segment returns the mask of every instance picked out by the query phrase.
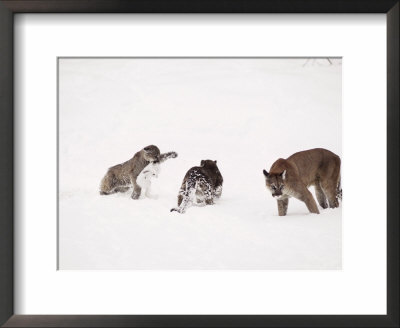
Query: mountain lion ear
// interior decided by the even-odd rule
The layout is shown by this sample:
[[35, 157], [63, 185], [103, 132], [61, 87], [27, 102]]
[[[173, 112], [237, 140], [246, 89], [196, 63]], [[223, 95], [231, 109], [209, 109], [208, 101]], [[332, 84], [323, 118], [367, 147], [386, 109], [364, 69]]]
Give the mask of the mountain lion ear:
[[283, 180], [285, 180], [286, 176], [286, 170], [284, 170], [281, 174]]
[[217, 164], [217, 160], [215, 160], [214, 163]]
[[201, 166], [204, 166], [205, 163], [204, 160], [201, 160]]
[[267, 177], [269, 176], [269, 173], [265, 170], [263, 170], [263, 174]]

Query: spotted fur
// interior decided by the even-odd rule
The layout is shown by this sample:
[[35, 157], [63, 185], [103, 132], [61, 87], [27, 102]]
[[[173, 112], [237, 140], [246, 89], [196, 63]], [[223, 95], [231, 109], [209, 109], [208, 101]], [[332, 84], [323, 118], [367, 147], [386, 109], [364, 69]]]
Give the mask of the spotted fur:
[[186, 174], [178, 194], [178, 207], [171, 209], [171, 212], [176, 211], [183, 214], [191, 205], [210, 205], [214, 204], [214, 200], [220, 198], [222, 191], [223, 178], [217, 166], [217, 161], [207, 160], [202, 160], [200, 166], [192, 167]]

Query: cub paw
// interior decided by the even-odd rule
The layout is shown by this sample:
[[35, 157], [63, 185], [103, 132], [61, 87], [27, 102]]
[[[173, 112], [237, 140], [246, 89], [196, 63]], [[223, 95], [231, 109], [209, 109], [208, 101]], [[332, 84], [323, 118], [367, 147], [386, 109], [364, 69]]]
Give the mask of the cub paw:
[[171, 158], [175, 158], [179, 156], [178, 155], [176, 152], [171, 152]]
[[133, 192], [131, 196], [131, 198], [136, 200], [140, 198], [140, 194], [135, 192]]
[[205, 205], [214, 205], [215, 204], [213, 199], [206, 199], [205, 203], [207, 204]]

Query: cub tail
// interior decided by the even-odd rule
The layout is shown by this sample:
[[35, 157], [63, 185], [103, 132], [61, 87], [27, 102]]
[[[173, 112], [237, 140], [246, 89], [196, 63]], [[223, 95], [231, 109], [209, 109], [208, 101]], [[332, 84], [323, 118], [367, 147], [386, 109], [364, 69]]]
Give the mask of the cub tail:
[[339, 174], [339, 179], [336, 191], [336, 198], [341, 201], [342, 201], [342, 194], [341, 181], [341, 177]]

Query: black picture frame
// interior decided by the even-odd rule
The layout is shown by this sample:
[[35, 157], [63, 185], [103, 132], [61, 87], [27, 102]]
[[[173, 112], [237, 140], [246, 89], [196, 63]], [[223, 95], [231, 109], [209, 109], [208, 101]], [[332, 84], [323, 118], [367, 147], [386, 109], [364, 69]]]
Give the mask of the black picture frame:
[[[0, 324], [6, 327], [399, 327], [399, 149], [399, 7], [399, 0], [189, 0], [23, 0], [0, 0], [0, 186]], [[14, 211], [13, 197], [14, 157], [13, 66], [13, 39], [14, 17], [16, 13], [385, 13], [387, 18], [387, 315], [234, 315], [68, 315], [14, 315], [13, 225]]]

